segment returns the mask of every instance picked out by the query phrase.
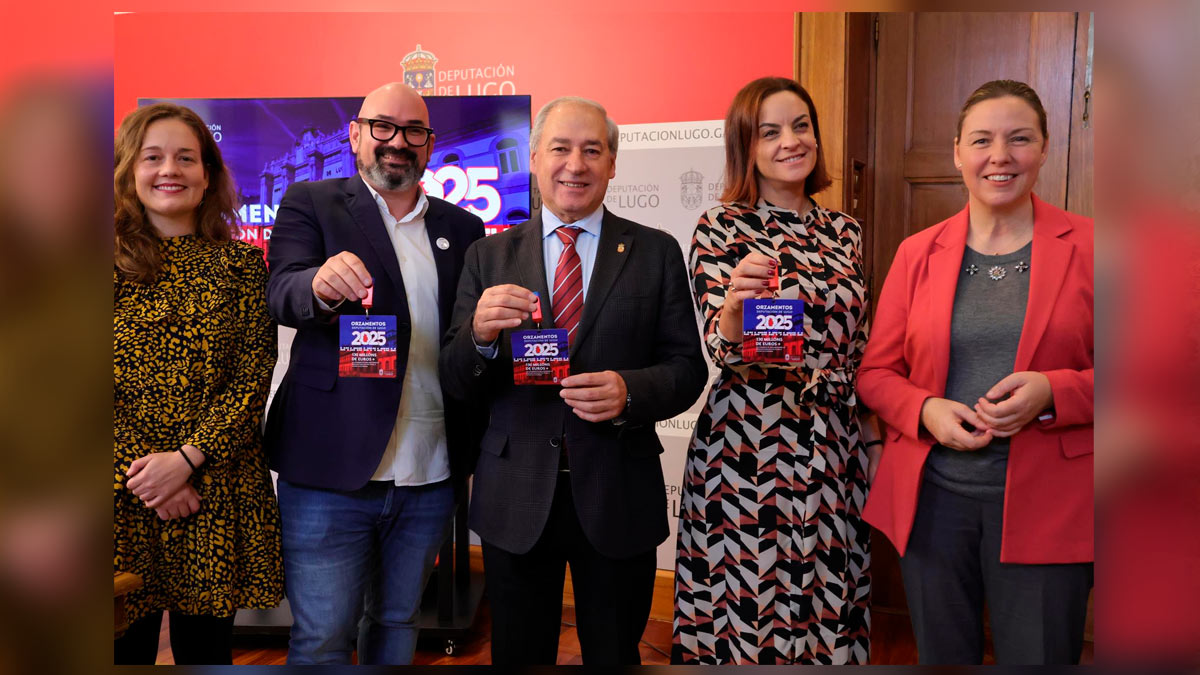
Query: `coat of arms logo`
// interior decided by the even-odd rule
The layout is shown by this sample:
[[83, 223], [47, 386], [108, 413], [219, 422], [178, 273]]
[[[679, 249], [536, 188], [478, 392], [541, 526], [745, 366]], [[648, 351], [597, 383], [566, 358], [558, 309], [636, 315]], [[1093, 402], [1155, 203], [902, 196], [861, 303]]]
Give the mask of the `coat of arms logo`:
[[412, 87], [423, 96], [432, 95], [436, 93], [436, 64], [438, 60], [436, 56], [427, 50], [423, 50], [421, 45], [417, 44], [415, 50], [409, 53], [400, 61], [404, 71], [403, 82]]
[[699, 209], [702, 203], [703, 183], [704, 178], [701, 173], [693, 169], [686, 172], [681, 175], [681, 203], [684, 208], [690, 210]]

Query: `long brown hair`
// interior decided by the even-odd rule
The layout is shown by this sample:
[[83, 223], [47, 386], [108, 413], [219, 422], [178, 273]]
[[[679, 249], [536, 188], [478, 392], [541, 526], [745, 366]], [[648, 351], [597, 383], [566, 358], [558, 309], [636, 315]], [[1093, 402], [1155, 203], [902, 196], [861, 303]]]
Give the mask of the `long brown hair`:
[[748, 83], [736, 94], [727, 113], [724, 132], [726, 156], [725, 177], [725, 188], [720, 199], [724, 202], [734, 202], [754, 206], [759, 199], [758, 176], [754, 156], [758, 139], [758, 122], [762, 102], [769, 96], [782, 91], [794, 92], [808, 107], [817, 148], [816, 162], [804, 185], [805, 196], [809, 197], [832, 185], [825, 166], [817, 111], [810, 95], [797, 81], [781, 77], [763, 77]]
[[138, 109], [126, 116], [118, 130], [114, 146], [114, 221], [115, 237], [114, 260], [116, 266], [126, 279], [139, 283], [151, 283], [156, 279], [162, 264], [159, 249], [160, 237], [150, 222], [136, 192], [134, 170], [148, 126], [164, 119], [178, 119], [190, 127], [199, 139], [202, 163], [207, 172], [209, 184], [197, 209], [197, 237], [207, 241], [217, 243], [231, 240], [233, 229], [237, 222], [237, 193], [232, 177], [224, 163], [218, 145], [202, 119], [190, 108], [170, 103], [159, 103]]

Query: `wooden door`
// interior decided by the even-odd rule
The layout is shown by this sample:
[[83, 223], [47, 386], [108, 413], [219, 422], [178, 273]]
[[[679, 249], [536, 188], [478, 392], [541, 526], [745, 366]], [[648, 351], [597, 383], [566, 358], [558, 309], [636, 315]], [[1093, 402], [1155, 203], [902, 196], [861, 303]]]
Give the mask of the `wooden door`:
[[[867, 261], [873, 299], [877, 298], [899, 243], [907, 236], [947, 218], [965, 207], [967, 194], [953, 163], [952, 149], [958, 115], [965, 98], [980, 85], [995, 78], [1025, 81], [1037, 91], [1048, 113], [1050, 153], [1034, 191], [1043, 199], [1062, 208], [1067, 206], [1068, 166], [1071, 127], [1072, 87], [1075, 72], [1077, 16], [1072, 13], [879, 13], [874, 120], [874, 163], [868, 184], [875, 189]], [[872, 532], [873, 605], [877, 611], [907, 613], [897, 554], [885, 537]]]
[[1029, 83], [1038, 93], [1049, 116], [1049, 156], [1034, 191], [1047, 202], [1067, 208], [1067, 175], [1077, 15], [1073, 13], [1018, 12], [992, 13], [924, 13], [880, 13], [875, 121], [874, 232], [872, 247], [873, 297], [877, 297], [898, 244], [907, 236], [953, 215], [966, 204], [966, 191], [953, 163], [952, 149], [958, 115], [965, 98], [982, 83], [996, 79], [1013, 79]]

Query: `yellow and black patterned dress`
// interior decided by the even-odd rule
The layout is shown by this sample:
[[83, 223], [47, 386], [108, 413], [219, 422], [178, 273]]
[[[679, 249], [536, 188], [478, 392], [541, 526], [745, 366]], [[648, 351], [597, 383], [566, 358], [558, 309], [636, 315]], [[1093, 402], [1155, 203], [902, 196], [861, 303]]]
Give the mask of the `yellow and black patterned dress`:
[[[266, 268], [260, 250], [239, 241], [213, 245], [191, 235], [163, 240], [160, 244], [164, 265], [155, 284], [135, 284], [114, 273], [114, 569], [140, 574], [146, 585], [128, 598], [131, 622], [155, 610], [228, 617], [238, 608], [268, 608], [279, 604], [283, 590], [279, 514], [262, 446], [260, 424], [276, 355], [276, 330], [265, 305]], [[189, 479], [201, 499], [200, 511], [186, 518], [162, 521], [125, 487], [125, 472], [133, 460], [152, 452], [172, 451], [189, 443], [201, 449], [208, 458]]]

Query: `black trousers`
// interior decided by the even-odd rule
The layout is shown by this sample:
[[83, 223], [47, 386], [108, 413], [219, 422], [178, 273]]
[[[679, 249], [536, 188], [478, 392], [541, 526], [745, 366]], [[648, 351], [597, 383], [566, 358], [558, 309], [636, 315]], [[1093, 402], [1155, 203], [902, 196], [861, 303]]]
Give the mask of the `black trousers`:
[[[232, 665], [232, 632], [234, 617], [218, 617], [202, 615], [187, 615], [171, 611], [169, 618], [169, 631], [171, 647], [175, 665]], [[114, 665], [154, 665], [157, 656], [163, 612], [157, 611], [133, 622], [122, 636], [114, 641]]]
[[482, 541], [487, 592], [492, 614], [492, 664], [497, 665], [553, 665], [556, 661], [562, 616], [562, 596], [566, 565], [570, 565], [575, 602], [577, 630], [585, 665], [640, 665], [639, 644], [651, 610], [657, 557], [654, 549], [625, 560], [604, 557], [592, 547], [581, 528], [572, 501], [569, 474], [560, 472], [549, 518], [541, 538], [527, 554], [514, 554]]
[[902, 574], [921, 664], [981, 664], [984, 646], [983, 611], [986, 600], [996, 662], [1003, 665], [1077, 664], [1081, 655], [1088, 598], [1094, 575], [1093, 563], [1055, 564], [1013, 564], [1000, 562], [1003, 503], [970, 499], [924, 481], [906, 554], [901, 559]]

